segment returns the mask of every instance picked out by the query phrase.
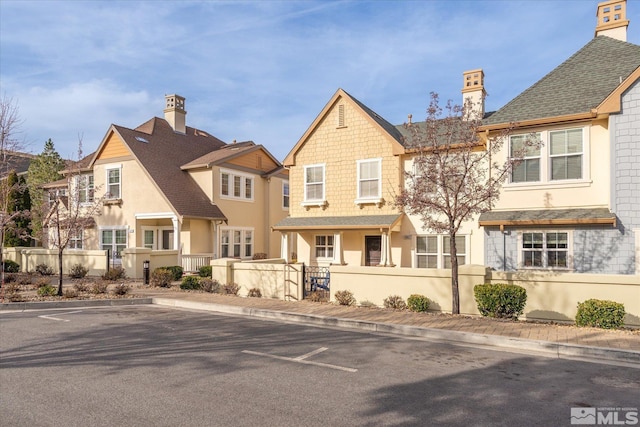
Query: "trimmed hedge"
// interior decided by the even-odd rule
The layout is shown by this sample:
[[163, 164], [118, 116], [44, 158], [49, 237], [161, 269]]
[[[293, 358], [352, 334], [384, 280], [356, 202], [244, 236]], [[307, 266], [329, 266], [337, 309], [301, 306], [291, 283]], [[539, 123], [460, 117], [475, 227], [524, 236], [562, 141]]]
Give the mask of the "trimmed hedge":
[[182, 279], [182, 281], [180, 285], [180, 289], [187, 290], [197, 290], [201, 289], [200, 282], [200, 277], [196, 276], [187, 276]]
[[207, 265], [200, 267], [198, 271], [199, 276], [205, 278], [212, 278], [212, 266], [210, 265]]
[[588, 326], [609, 329], [614, 329], [621, 328], [624, 324], [625, 309], [623, 304], [607, 300], [590, 299], [578, 304], [578, 308], [575, 320], [577, 326]]
[[168, 266], [164, 267], [161, 268], [163, 268], [170, 271], [172, 273], [172, 277], [174, 281], [178, 281], [182, 279], [183, 273], [183, 268], [180, 266]]
[[526, 289], [517, 285], [503, 284], [481, 284], [474, 287], [474, 294], [478, 309], [482, 315], [487, 317], [517, 319], [523, 313], [527, 298]]
[[426, 312], [431, 304], [431, 300], [423, 295], [415, 294], [411, 294], [408, 298], [406, 303], [409, 310], [415, 312]]

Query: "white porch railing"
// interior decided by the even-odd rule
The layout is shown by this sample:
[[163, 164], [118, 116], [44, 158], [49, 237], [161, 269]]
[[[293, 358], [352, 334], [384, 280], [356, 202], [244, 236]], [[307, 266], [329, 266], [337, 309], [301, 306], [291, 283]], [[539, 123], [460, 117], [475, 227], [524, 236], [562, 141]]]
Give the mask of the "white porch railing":
[[182, 267], [185, 272], [197, 272], [200, 267], [210, 265], [210, 262], [213, 258], [213, 254], [187, 254], [189, 255], [182, 254]]

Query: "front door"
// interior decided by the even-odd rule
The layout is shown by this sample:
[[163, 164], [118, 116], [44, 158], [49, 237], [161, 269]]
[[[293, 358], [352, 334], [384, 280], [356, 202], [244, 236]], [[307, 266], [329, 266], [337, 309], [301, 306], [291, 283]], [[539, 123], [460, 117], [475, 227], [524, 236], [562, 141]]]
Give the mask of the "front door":
[[381, 236], [365, 236], [365, 266], [376, 266], [380, 264], [381, 258]]

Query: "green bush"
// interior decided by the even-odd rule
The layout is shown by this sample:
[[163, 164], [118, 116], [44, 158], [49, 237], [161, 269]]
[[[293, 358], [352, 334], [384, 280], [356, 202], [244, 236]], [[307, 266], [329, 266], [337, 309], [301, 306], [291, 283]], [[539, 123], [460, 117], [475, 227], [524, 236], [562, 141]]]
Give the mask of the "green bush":
[[334, 295], [335, 299], [338, 303], [340, 305], [349, 306], [353, 306], [356, 304], [356, 300], [353, 295], [353, 293], [347, 290], [343, 290], [345, 291], [337, 291]]
[[260, 289], [258, 288], [251, 288], [248, 293], [248, 297], [262, 298], [262, 294]]
[[623, 304], [607, 300], [590, 299], [579, 303], [575, 320], [577, 326], [588, 326], [609, 329], [614, 329], [621, 328], [624, 323], [625, 309]]
[[426, 312], [431, 304], [431, 300], [425, 296], [417, 294], [413, 294], [408, 297], [407, 302], [407, 306], [410, 311], [417, 312]]
[[18, 273], [20, 270], [20, 265], [17, 263], [11, 260], [4, 260], [4, 272], [13, 273]]
[[406, 304], [404, 300], [399, 296], [397, 295], [393, 295], [395, 296], [390, 296], [384, 299], [383, 304], [385, 308], [397, 310], [402, 310], [406, 309]]
[[76, 264], [71, 267], [69, 274], [70, 277], [76, 279], [84, 278], [87, 274], [89, 270], [81, 264]]
[[150, 285], [156, 287], [170, 287], [173, 277], [173, 275], [171, 271], [165, 268], [156, 268], [152, 273], [150, 279]]
[[200, 286], [201, 290], [202, 290], [209, 293], [220, 293], [221, 284], [218, 281], [206, 278], [201, 278], [200, 281]]
[[172, 273], [172, 277], [173, 281], [179, 281], [182, 279], [183, 273], [183, 268], [180, 266], [169, 266], [165, 267], [162, 267], [168, 270]]
[[47, 265], [43, 263], [41, 264], [36, 265], [35, 270], [39, 274], [44, 276], [53, 275], [53, 269]]
[[104, 280], [111, 281], [116, 281], [121, 280], [126, 278], [126, 274], [125, 269], [119, 266], [118, 266], [111, 268], [100, 277]]
[[198, 273], [199, 276], [205, 278], [211, 278], [212, 276], [212, 267], [211, 265], [207, 265], [199, 268]]
[[200, 289], [200, 285], [199, 280], [201, 279], [197, 276], [187, 276], [183, 278], [182, 277], [182, 281], [180, 285], [180, 289], [185, 290], [198, 290]]
[[474, 286], [474, 294], [478, 309], [482, 315], [487, 317], [517, 319], [523, 313], [527, 298], [526, 289], [517, 285], [503, 284], [482, 284]]
[[222, 293], [226, 295], [238, 295], [239, 289], [240, 291], [240, 286], [236, 283], [231, 282], [233, 283], [228, 283], [222, 286]]
[[37, 291], [38, 296], [55, 296], [57, 293], [57, 289], [53, 286], [49, 284], [46, 284], [46, 285], [39, 287]]

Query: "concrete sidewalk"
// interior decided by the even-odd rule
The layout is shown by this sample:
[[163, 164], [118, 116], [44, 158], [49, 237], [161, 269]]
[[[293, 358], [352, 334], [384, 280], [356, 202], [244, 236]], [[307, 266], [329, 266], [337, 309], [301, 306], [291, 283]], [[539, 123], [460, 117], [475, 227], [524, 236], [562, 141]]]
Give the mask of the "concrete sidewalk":
[[134, 292], [135, 296], [152, 298], [154, 303], [180, 308], [214, 311], [223, 313], [244, 315], [333, 327], [345, 327], [369, 331], [427, 338], [431, 340], [454, 342], [464, 344], [506, 348], [513, 351], [536, 352], [556, 357], [590, 360], [614, 361], [635, 365], [640, 368], [640, 330], [608, 330], [542, 323], [506, 321], [486, 318], [426, 313], [401, 312], [379, 308], [348, 307], [325, 303], [286, 301], [263, 298], [246, 298], [205, 293], [153, 288], [137, 288]]

